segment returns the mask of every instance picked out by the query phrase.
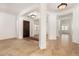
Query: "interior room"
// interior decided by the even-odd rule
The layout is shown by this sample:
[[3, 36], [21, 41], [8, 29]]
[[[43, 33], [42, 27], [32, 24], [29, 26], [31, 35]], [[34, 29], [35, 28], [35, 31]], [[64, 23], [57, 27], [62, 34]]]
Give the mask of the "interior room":
[[79, 23], [78, 24], [79, 20], [79, 3], [0, 3], [0, 55], [3, 56], [62, 56], [62, 55], [66, 56], [79, 55], [79, 25], [78, 27]]

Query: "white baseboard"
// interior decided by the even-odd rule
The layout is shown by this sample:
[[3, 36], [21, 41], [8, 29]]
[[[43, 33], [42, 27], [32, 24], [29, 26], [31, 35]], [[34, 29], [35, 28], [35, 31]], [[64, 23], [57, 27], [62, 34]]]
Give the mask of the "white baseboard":
[[79, 44], [79, 41], [73, 41], [71, 42]]
[[51, 35], [53, 36], [48, 36], [48, 39], [51, 40], [56, 40], [56, 36], [54, 35], [55, 36]]
[[56, 40], [56, 38], [52, 38], [54, 39], [47, 39], [50, 40]]
[[11, 39], [18, 38], [16, 37], [6, 37], [2, 38], [1, 36], [0, 40], [4, 40]]

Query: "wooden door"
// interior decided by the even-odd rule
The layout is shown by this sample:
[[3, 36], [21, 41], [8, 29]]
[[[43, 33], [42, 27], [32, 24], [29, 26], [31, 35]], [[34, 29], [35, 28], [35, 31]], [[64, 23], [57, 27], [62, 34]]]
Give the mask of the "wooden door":
[[30, 35], [30, 25], [29, 21], [23, 21], [23, 37], [26, 38], [24, 37], [29, 37]]

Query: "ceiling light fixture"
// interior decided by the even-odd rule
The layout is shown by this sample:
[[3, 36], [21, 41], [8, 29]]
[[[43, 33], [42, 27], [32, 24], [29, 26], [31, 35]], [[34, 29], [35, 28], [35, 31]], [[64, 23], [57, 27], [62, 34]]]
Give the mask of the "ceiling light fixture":
[[58, 5], [57, 9], [58, 8], [61, 10], [65, 9], [67, 5], [67, 3], [60, 3], [62, 4]]
[[33, 17], [31, 18], [35, 18], [37, 16], [33, 14], [29, 16]]

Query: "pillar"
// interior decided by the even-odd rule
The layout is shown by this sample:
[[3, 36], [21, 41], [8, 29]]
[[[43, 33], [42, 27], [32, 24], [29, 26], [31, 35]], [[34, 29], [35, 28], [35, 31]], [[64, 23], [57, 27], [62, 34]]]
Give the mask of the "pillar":
[[45, 49], [46, 47], [46, 14], [47, 16], [46, 9], [46, 5], [47, 4], [43, 3], [41, 4], [40, 5], [40, 14], [39, 27], [39, 45], [40, 49]]
[[17, 28], [18, 32], [18, 38], [21, 39], [23, 38], [23, 19], [24, 19], [21, 15], [18, 20], [18, 30]]

